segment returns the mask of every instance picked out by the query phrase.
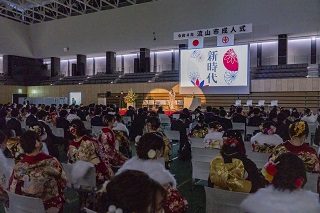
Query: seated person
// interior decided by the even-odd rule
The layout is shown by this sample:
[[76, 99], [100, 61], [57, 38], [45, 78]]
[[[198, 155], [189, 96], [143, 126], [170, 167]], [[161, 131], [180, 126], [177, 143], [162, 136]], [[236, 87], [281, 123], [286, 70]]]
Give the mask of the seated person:
[[289, 127], [289, 131], [291, 138], [291, 139], [275, 147], [273, 150], [271, 158], [274, 161], [277, 157], [283, 153], [290, 152], [291, 152], [297, 155], [304, 161], [306, 168], [307, 172], [320, 172], [318, 155], [314, 148], [305, 143], [306, 136], [308, 135], [309, 131], [308, 125], [305, 121], [301, 121], [299, 122], [294, 123]]
[[103, 126], [103, 120], [101, 116], [102, 112], [101, 108], [97, 107], [94, 112], [94, 116], [95, 117], [91, 118], [91, 126]]
[[156, 133], [158, 132], [153, 132], [149, 133], [145, 133], [139, 140], [136, 144], [137, 155], [129, 160], [120, 168], [116, 174], [116, 176], [122, 173], [127, 170], [136, 170], [144, 172], [148, 174], [150, 178], [151, 178], [158, 182], [167, 189], [168, 194], [168, 198], [165, 203], [166, 208], [166, 212], [185, 212], [188, 208], [188, 204], [186, 200], [182, 197], [177, 189], [176, 181], [173, 175], [167, 170], [166, 170], [164, 165], [160, 158], [163, 158], [165, 144], [161, 136]]
[[232, 121], [230, 119], [226, 118], [225, 119], [226, 113], [227, 112], [223, 109], [222, 108], [219, 112], [219, 117], [218, 122], [222, 125], [224, 130], [227, 131], [225, 130], [231, 129], [233, 128]]
[[12, 172], [12, 167], [8, 165], [9, 163], [6, 157], [3, 152], [5, 150], [6, 146], [7, 137], [1, 130], [0, 133], [0, 178], [0, 206], [7, 198], [6, 194], [4, 190], [5, 189], [7, 189], [9, 185], [8, 186], [10, 176]]
[[226, 190], [241, 192], [252, 193], [257, 191], [261, 186], [262, 178], [254, 162], [247, 158], [243, 140], [240, 132], [235, 130], [227, 130], [223, 135], [223, 143], [220, 154], [211, 161], [210, 166], [210, 171], [208, 183], [209, 186]]
[[232, 117], [232, 121], [235, 123], [246, 123], [246, 117], [242, 115], [242, 112], [243, 108], [241, 107], [237, 107], [236, 109], [236, 113], [234, 113]]
[[115, 121], [115, 119], [114, 115], [108, 114], [106, 114], [103, 119], [104, 125], [101, 131], [101, 133], [99, 137], [99, 142], [101, 143], [103, 150], [105, 154], [108, 158], [111, 165], [116, 166], [122, 166], [125, 162], [127, 159], [123, 154], [116, 149], [116, 136], [113, 131], [112, 129]]
[[304, 115], [301, 119], [302, 121], [306, 121], [308, 123], [315, 123], [317, 119], [317, 115], [314, 115], [312, 111], [308, 108], [307, 107], [304, 111]]
[[252, 145], [253, 149], [253, 151], [258, 152], [271, 153], [274, 147], [282, 143], [283, 143], [283, 141], [281, 137], [276, 134], [275, 135], [276, 129], [273, 122], [269, 121], [265, 121], [262, 125], [260, 125], [260, 132], [253, 136], [250, 141]]
[[223, 131], [222, 127], [219, 122], [210, 122], [208, 126], [208, 133], [205, 137], [203, 141], [205, 145], [206, 148], [213, 148], [220, 149], [223, 143], [223, 139], [222, 138], [223, 134], [222, 130]]
[[259, 108], [254, 108], [253, 111], [253, 116], [249, 118], [248, 122], [248, 126], [255, 126], [257, 127], [261, 125], [264, 121], [265, 120], [261, 117], [260, 110]]
[[289, 129], [289, 127], [290, 123], [288, 123], [286, 117], [284, 113], [279, 113], [277, 116], [277, 122], [275, 124], [276, 130], [276, 134], [280, 136], [284, 142], [285, 141], [290, 140]]
[[21, 195], [40, 198], [43, 200], [44, 206], [47, 212], [63, 212], [63, 204], [65, 201], [63, 192], [66, 186], [67, 179], [62, 167], [56, 158], [41, 152], [42, 146], [39, 135], [35, 132], [29, 130], [22, 134], [20, 140], [21, 146], [27, 155], [19, 162], [15, 166], [9, 184], [9, 191]]
[[98, 197], [96, 205], [98, 213], [115, 212], [122, 212], [127, 213], [131, 212], [144, 213], [162, 213], [164, 209], [164, 204], [167, 196], [165, 188], [155, 180], [150, 178], [147, 174], [141, 171], [131, 170], [127, 170], [122, 173], [114, 177], [110, 182], [106, 182], [103, 186], [98, 192]]
[[114, 174], [112, 170], [108, 159], [103, 152], [101, 147], [98, 142], [94, 139], [87, 136], [87, 130], [81, 120], [76, 119], [71, 122], [70, 133], [74, 135], [75, 139], [69, 144], [68, 151], [67, 156], [68, 154], [68, 163], [76, 163], [76, 161], [83, 161], [91, 163], [95, 167], [96, 171], [96, 179], [97, 185], [103, 184], [105, 181], [110, 179]]
[[18, 119], [19, 114], [19, 110], [17, 109], [13, 109], [10, 114], [11, 114], [11, 118], [12, 119], [8, 120], [7, 124], [7, 128], [8, 128], [15, 131], [16, 135], [16, 136], [20, 136], [22, 133], [21, 123]]
[[196, 119], [195, 118], [196, 124], [191, 130], [189, 134], [190, 137], [200, 138], [204, 138], [207, 133], [208, 133], [207, 124], [204, 123], [204, 116], [201, 112]]
[[320, 212], [319, 195], [310, 191], [303, 190], [303, 187], [307, 181], [306, 174], [306, 169], [303, 161], [296, 155], [292, 153], [286, 153], [279, 155], [273, 163], [268, 163], [264, 169], [263, 173], [270, 182], [271, 184], [266, 188], [259, 189], [256, 193], [248, 196], [241, 204], [241, 208], [244, 212], [253, 213], [258, 213], [281, 212], [283, 213]]

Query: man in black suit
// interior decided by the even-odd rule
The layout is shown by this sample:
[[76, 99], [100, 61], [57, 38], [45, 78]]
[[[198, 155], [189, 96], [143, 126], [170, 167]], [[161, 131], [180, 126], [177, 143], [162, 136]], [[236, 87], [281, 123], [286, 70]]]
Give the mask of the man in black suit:
[[255, 126], [257, 127], [261, 125], [264, 121], [264, 120], [260, 115], [260, 109], [258, 108], [254, 108], [253, 111], [254, 116], [250, 118], [249, 118], [248, 122], [248, 126]]
[[101, 108], [98, 107], [95, 109], [94, 116], [95, 117], [91, 118], [91, 126], [103, 126], [103, 121], [101, 116], [102, 112]]
[[38, 108], [34, 107], [33, 106], [30, 110], [30, 114], [27, 118], [26, 121], [26, 125], [29, 126], [30, 126], [30, 124], [38, 121], [37, 117], [36, 116], [37, 112], [38, 114]]
[[232, 121], [235, 123], [246, 123], [246, 117], [241, 114], [243, 109], [242, 107], [237, 107], [236, 109], [236, 113], [234, 114], [233, 115]]
[[180, 133], [180, 142], [179, 153], [181, 153], [181, 151], [184, 145], [188, 143], [188, 138], [186, 130], [185, 122], [187, 118], [187, 115], [183, 113], [181, 113], [178, 120], [173, 121], [171, 125], [171, 130], [179, 131]]
[[67, 110], [61, 110], [59, 113], [59, 117], [57, 118], [56, 127], [59, 128], [63, 128], [64, 130], [64, 139], [68, 141], [64, 143], [64, 148], [66, 152], [67, 152], [69, 141], [73, 140], [75, 138], [69, 131], [70, 123], [66, 118], [68, 114]]
[[226, 114], [227, 114], [225, 110], [223, 109], [222, 108], [219, 112], [219, 117], [218, 122], [220, 123], [224, 130], [225, 131], [233, 128], [232, 123], [233, 122], [229, 119], [225, 118]]
[[22, 133], [21, 123], [18, 119], [19, 111], [17, 109], [13, 109], [11, 112], [11, 118], [7, 123], [7, 127], [10, 129], [15, 131], [16, 135], [16, 136], [20, 136]]

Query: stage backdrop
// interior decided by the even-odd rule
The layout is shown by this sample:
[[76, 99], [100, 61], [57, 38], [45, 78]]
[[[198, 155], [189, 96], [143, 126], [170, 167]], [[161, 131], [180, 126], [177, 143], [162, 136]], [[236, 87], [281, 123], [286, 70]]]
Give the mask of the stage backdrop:
[[208, 48], [196, 49], [181, 50], [180, 59], [180, 93], [183, 94], [193, 94], [191, 93], [200, 94], [249, 94], [249, 45], [238, 45], [236, 46], [229, 46]]

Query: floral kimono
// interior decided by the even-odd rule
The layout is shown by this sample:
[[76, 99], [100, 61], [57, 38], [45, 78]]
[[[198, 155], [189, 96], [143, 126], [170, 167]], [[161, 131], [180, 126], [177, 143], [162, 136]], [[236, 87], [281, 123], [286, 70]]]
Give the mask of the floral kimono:
[[61, 165], [60, 164], [57, 159], [49, 155], [43, 153], [39, 153], [38, 155], [32, 156], [27, 155], [19, 162], [15, 165], [13, 171], [9, 184], [9, 191], [18, 194], [31, 197], [42, 198], [46, 211], [51, 213], [56, 212], [63, 212], [63, 204], [65, 201], [63, 193], [67, 182], [67, 179]]
[[291, 152], [295, 154], [304, 161], [306, 168], [307, 172], [314, 172], [319, 173], [320, 171], [319, 164], [319, 160], [316, 151], [306, 143], [303, 143], [303, 144], [299, 146], [295, 146], [290, 143], [290, 141], [287, 141], [275, 147], [273, 150], [271, 158], [274, 161], [277, 157], [283, 153]]
[[98, 185], [102, 184], [107, 180], [108, 180], [113, 176], [113, 172], [110, 165], [108, 160], [102, 150], [97, 141], [84, 135], [80, 141], [73, 141], [69, 144], [68, 155], [68, 160], [70, 163], [74, 163], [78, 160], [86, 161], [87, 162], [91, 163], [95, 166], [96, 172], [96, 180]]
[[122, 153], [117, 150], [115, 146], [116, 140], [115, 134], [114, 134], [113, 130], [107, 127], [103, 127], [102, 130], [102, 132], [99, 138], [99, 140], [102, 146], [106, 156], [108, 156], [110, 164], [114, 166], [122, 166], [125, 162], [127, 159], [128, 158], [124, 157]]

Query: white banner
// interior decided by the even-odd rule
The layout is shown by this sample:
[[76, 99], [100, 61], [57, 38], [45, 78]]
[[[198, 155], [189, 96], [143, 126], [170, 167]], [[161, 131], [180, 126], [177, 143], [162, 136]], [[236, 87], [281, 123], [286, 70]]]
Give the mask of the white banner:
[[236, 45], [238, 46], [219, 47], [190, 50], [181, 50], [180, 67], [180, 87], [190, 87], [197, 88], [195, 87], [227, 86], [231, 87], [236, 86], [248, 86], [248, 72], [249, 68], [248, 65], [249, 49], [248, 45]]
[[234, 34], [229, 34], [227, 35], [218, 35], [217, 38], [217, 46], [227, 46], [234, 45]]
[[188, 31], [180, 32], [174, 32], [174, 40], [180, 40], [198, 37], [211, 37], [219, 35], [238, 34], [244, 33], [248, 33], [252, 32], [252, 24], [242, 24], [240, 25], [236, 25], [221, 27], [204, 29]]

